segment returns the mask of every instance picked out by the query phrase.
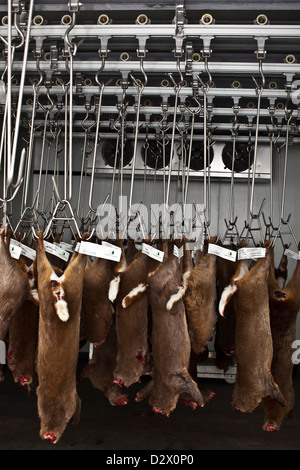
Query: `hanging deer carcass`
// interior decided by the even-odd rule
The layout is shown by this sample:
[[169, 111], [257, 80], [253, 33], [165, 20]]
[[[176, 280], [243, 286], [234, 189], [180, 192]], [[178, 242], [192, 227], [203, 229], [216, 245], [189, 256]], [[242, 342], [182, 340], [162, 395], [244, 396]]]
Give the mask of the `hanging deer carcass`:
[[224, 315], [227, 302], [232, 299], [236, 316], [236, 351], [237, 371], [232, 400], [233, 407], [243, 412], [252, 412], [264, 398], [269, 395], [275, 399], [283, 406], [286, 402], [280, 390], [271, 373], [271, 366], [273, 354], [273, 347], [270, 323], [269, 306], [268, 281], [272, 251], [266, 247], [266, 256], [260, 259], [249, 269], [247, 259], [238, 261], [237, 270], [230, 283], [224, 290], [219, 304], [220, 314]]
[[[72, 417], [75, 424], [80, 419], [81, 402], [76, 389], [76, 372], [79, 348], [80, 315], [82, 298], [83, 280], [86, 263], [86, 255], [79, 253], [74, 253], [64, 273], [59, 278], [52, 267], [45, 253], [43, 242], [43, 233], [39, 231], [37, 245], [37, 276], [39, 300], [39, 324], [37, 368], [38, 378], [37, 396], [38, 412], [41, 424], [40, 435], [43, 439], [49, 439], [53, 444], [57, 443]], [[86, 233], [82, 238], [87, 238]]]
[[[293, 344], [296, 338], [296, 325], [297, 315], [300, 309], [300, 261], [298, 260], [292, 276], [285, 287], [281, 288], [281, 284], [275, 279], [276, 273], [273, 263], [269, 278], [269, 288], [270, 318], [273, 343], [273, 354], [271, 371], [286, 401], [286, 406], [281, 406], [275, 399], [270, 396], [263, 398], [263, 404], [265, 414], [263, 428], [266, 431], [279, 431], [283, 420], [287, 416], [292, 418], [295, 400], [295, 394], [293, 386], [293, 362], [292, 357], [295, 349]], [[299, 243], [298, 252], [300, 247]]]
[[30, 288], [25, 267], [21, 268], [19, 260], [12, 258], [9, 249], [10, 238], [5, 239], [5, 229], [1, 227], [0, 232], [0, 340], [4, 341], [6, 337], [10, 323], [13, 317], [23, 304], [28, 297], [30, 292]]
[[146, 282], [150, 261], [149, 257], [141, 251], [138, 251], [133, 258], [129, 265], [120, 274], [120, 283], [115, 305], [116, 317], [116, 329], [118, 345], [118, 349], [114, 374], [114, 381], [121, 386], [128, 387], [135, 383], [140, 381], [140, 377], [150, 372], [151, 366], [148, 332], [148, 300], [146, 290]]
[[136, 401], [140, 401], [149, 396], [149, 402], [155, 412], [159, 412], [167, 416], [175, 409], [179, 398], [183, 398], [188, 401], [194, 403], [195, 407], [204, 405], [211, 396], [211, 392], [207, 390], [205, 396], [201, 393], [197, 385], [188, 372], [191, 347], [183, 299], [185, 293], [189, 271], [183, 271], [182, 267], [183, 263], [173, 254], [168, 255], [168, 243], [167, 239], [164, 243], [164, 259], [157, 269], [149, 273], [147, 282], [148, 287], [147, 291], [152, 313], [152, 336], [153, 372], [151, 381], [136, 395]]
[[114, 317], [109, 331], [104, 342], [94, 349], [93, 357], [90, 363], [85, 365], [82, 370], [80, 376], [81, 381], [88, 378], [94, 387], [102, 392], [107, 398], [112, 406], [118, 405], [119, 406], [126, 405], [128, 402], [128, 398], [126, 394], [122, 392], [122, 390], [118, 384], [114, 383], [114, 377], [113, 373], [116, 365], [117, 348], [118, 348], [115, 324], [115, 319]]

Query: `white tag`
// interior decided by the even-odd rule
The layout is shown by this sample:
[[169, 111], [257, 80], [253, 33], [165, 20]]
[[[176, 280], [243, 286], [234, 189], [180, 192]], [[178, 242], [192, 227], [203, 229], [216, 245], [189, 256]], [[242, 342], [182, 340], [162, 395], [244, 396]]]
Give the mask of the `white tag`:
[[142, 243], [142, 253], [143, 253], [152, 258], [161, 262], [163, 261], [164, 256], [164, 252], [159, 250], [144, 243]]
[[284, 254], [288, 257], [293, 259], [298, 260], [300, 259], [300, 252], [297, 253], [292, 251], [293, 250], [285, 249]]
[[114, 261], [119, 262], [121, 257], [122, 252], [121, 248], [106, 242], [102, 242], [102, 245], [99, 245], [100, 249], [101, 249], [99, 255], [102, 259], [103, 258]]
[[10, 241], [10, 245], [21, 248], [21, 255], [25, 256], [30, 259], [33, 260], [36, 258], [36, 251], [29, 247], [21, 243], [14, 239], [11, 239]]
[[1, 340], [0, 343], [0, 364], [6, 364], [6, 347], [5, 342]]
[[10, 253], [11, 257], [15, 259], [19, 259], [21, 255], [22, 250], [21, 247], [13, 245], [10, 245], [9, 250], [10, 248]]
[[58, 246], [52, 243], [45, 241], [44, 242], [44, 248], [46, 252], [52, 254], [57, 257], [64, 260], [64, 261], [68, 261], [70, 254], [65, 250], [63, 250]]
[[220, 257], [231, 261], [234, 262], [236, 261], [236, 253], [235, 251], [228, 248], [226, 248], [213, 244], [209, 244], [208, 247], [208, 253], [213, 254]]
[[121, 257], [121, 248], [110, 244], [105, 241], [106, 245], [100, 245], [90, 242], [81, 241], [80, 244], [77, 244], [75, 250], [76, 251], [82, 254], [107, 259], [114, 261], [119, 261]]
[[177, 258], [178, 256], [178, 260], [179, 258], [180, 260], [183, 255], [183, 247], [182, 245], [179, 249], [176, 245], [174, 245], [173, 249], [173, 253]]
[[72, 253], [74, 250], [73, 245], [65, 242], [63, 242], [57, 243], [55, 242], [53, 243], [61, 249]]
[[238, 250], [238, 259], [251, 259], [255, 260], [258, 258], [264, 258], [266, 255], [266, 248], [252, 247], [250, 248], [242, 248]]

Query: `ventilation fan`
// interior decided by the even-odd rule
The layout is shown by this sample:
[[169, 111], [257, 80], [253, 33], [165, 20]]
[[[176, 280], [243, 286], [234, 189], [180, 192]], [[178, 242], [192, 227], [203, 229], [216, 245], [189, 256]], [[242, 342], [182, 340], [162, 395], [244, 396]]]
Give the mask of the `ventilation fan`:
[[[121, 165], [121, 156], [120, 147], [119, 147], [116, 156], [116, 143], [112, 141], [106, 141], [102, 148], [102, 156], [105, 163], [107, 165], [114, 168], [115, 164], [115, 158], [116, 160], [116, 168], [120, 169]], [[131, 141], [127, 140], [124, 145], [123, 156], [123, 167], [125, 167], [129, 164], [133, 157], [133, 146]]]
[[[192, 146], [190, 164], [190, 169], [195, 171], [199, 171], [204, 169], [204, 143], [202, 142], [199, 142], [192, 144]], [[212, 146], [210, 149], [209, 157], [209, 161], [208, 158], [208, 153], [207, 151], [206, 160], [206, 167], [207, 167], [212, 163], [214, 156], [214, 152]], [[188, 164], [188, 153], [187, 151], [187, 166]]]
[[[240, 143], [236, 143], [235, 147], [234, 168], [234, 172], [242, 172], [250, 168], [253, 162], [254, 156], [254, 151], [252, 146], [249, 153], [248, 144]], [[227, 169], [232, 170], [233, 152], [233, 142], [228, 142], [224, 147], [222, 153], [222, 159], [224, 164]]]
[[159, 170], [169, 165], [170, 159], [170, 145], [168, 142], [165, 147], [165, 156], [163, 156], [163, 149], [162, 145], [160, 145], [155, 141], [148, 142], [148, 146], [144, 145], [142, 147], [142, 158], [145, 164], [150, 168]]

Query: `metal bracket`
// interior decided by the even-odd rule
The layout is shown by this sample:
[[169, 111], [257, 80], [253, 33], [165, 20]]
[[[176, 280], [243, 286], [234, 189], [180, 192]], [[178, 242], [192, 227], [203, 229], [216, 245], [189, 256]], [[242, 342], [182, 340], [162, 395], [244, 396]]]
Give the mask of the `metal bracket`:
[[46, 37], [37, 37], [35, 38], [36, 46], [33, 52], [35, 58], [41, 58], [42, 54], [42, 51], [43, 41], [47, 39]]
[[57, 71], [58, 69], [58, 64], [59, 56], [58, 47], [55, 45], [51, 45], [50, 50], [50, 60], [51, 66], [50, 66], [52, 71]]
[[193, 45], [190, 41], [186, 43], [186, 47], [185, 51], [186, 55], [186, 60], [185, 58], [186, 65], [185, 70], [186, 74], [191, 75], [192, 75], [192, 67], [193, 59], [192, 61], [193, 51]]
[[81, 6], [83, 6], [83, 4], [77, 0], [70, 0], [68, 3], [69, 11], [75, 13], [77, 13], [80, 9]]
[[208, 36], [203, 36], [199, 37], [203, 40], [203, 50], [202, 48], [201, 53], [203, 57], [210, 57], [211, 51], [211, 42], [213, 38], [214, 40], [214, 36], [210, 36], [212, 35]]
[[149, 36], [144, 36], [145, 35], [141, 36], [137, 36], [138, 41], [139, 45], [137, 50], [137, 54], [138, 58], [145, 58], [147, 53], [146, 46], [147, 39], [149, 39]]
[[175, 57], [182, 57], [183, 51], [184, 29], [184, 25], [186, 21], [186, 14], [184, 6], [184, 1], [177, 0], [175, 19], [175, 37], [174, 35], [175, 43], [175, 49], [174, 53]]
[[255, 52], [257, 56], [258, 59], [264, 59], [266, 54], [265, 45], [266, 38], [267, 39], [269, 38], [265, 37], [257, 36], [253, 38], [257, 41], [257, 49]]
[[111, 52], [108, 49], [108, 40], [112, 37], [110, 36], [98, 36], [98, 38], [100, 41], [100, 48], [98, 52], [100, 56], [100, 57], [104, 58], [102, 57], [106, 58], [108, 54], [108, 52]]

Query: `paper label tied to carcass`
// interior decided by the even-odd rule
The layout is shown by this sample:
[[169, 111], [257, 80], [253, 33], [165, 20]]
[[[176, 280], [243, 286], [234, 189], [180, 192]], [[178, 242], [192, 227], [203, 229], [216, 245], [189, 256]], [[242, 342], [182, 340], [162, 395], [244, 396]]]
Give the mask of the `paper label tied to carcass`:
[[74, 251], [73, 245], [62, 241], [62, 242], [57, 243], [55, 242], [53, 243], [61, 249], [67, 251], [71, 253]]
[[119, 262], [121, 255], [121, 248], [111, 244], [107, 242], [103, 242], [102, 245], [97, 244], [90, 242], [82, 241], [76, 245], [75, 251], [89, 256], [101, 258]]
[[239, 260], [244, 259], [250, 259], [255, 260], [259, 258], [264, 258], [266, 255], [266, 248], [256, 247], [251, 247], [249, 248], [242, 248], [238, 250], [238, 258]]
[[291, 250], [287, 249], [285, 249], [284, 254], [285, 255], [288, 257], [292, 259], [299, 260], [300, 258], [300, 252], [295, 252]]
[[22, 255], [28, 258], [33, 261], [36, 257], [36, 251], [33, 249], [17, 241], [18, 240], [11, 239], [10, 242], [10, 246], [13, 246], [21, 248], [21, 255]]
[[103, 258], [118, 262], [119, 262], [121, 257], [122, 251], [123, 250], [119, 247], [104, 241], [103, 241], [101, 246], [102, 248], [101, 253]]
[[11, 243], [9, 248], [11, 257], [15, 259], [19, 259], [21, 255], [22, 251], [21, 247], [13, 245], [12, 246]]
[[52, 254], [57, 257], [65, 261], [68, 261], [70, 254], [70, 253], [65, 250], [62, 249], [58, 246], [52, 243], [48, 242], [44, 240], [44, 248], [46, 253]]
[[234, 262], [236, 261], [236, 255], [237, 255], [236, 251], [213, 244], [209, 244], [208, 247], [208, 253], [213, 254], [220, 257], [231, 261]]
[[143, 253], [152, 258], [158, 261], [162, 262], [164, 257], [164, 252], [159, 250], [158, 249], [147, 244], [143, 243], [142, 246], [142, 253]]

